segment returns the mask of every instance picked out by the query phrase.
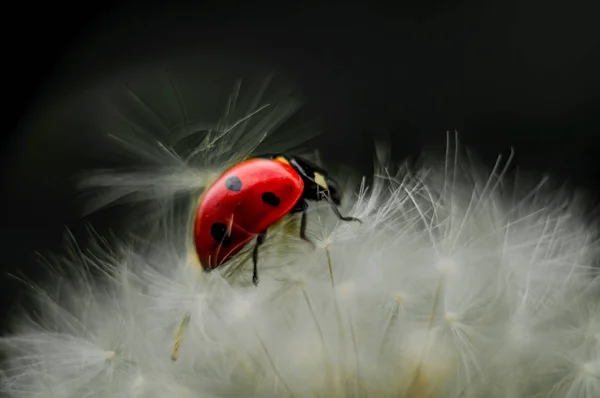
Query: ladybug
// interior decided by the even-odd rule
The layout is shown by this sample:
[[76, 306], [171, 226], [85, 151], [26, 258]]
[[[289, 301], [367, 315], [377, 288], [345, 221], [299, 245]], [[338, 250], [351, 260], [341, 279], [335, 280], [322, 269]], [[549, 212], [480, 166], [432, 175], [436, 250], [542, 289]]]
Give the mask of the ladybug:
[[305, 236], [306, 230], [308, 201], [328, 201], [337, 217], [344, 221], [362, 221], [353, 217], [344, 217], [337, 208], [341, 203], [341, 196], [336, 182], [321, 168], [300, 157], [281, 155], [261, 155], [239, 163], [224, 173], [205, 191], [197, 209], [194, 222], [194, 241], [199, 260], [203, 270], [209, 272], [226, 263], [253, 239], [257, 240], [252, 254], [253, 264], [253, 283], [258, 286], [258, 274], [257, 267], [259, 247], [263, 244], [266, 238], [267, 229], [288, 214], [302, 213], [299, 234], [301, 239], [313, 243]]

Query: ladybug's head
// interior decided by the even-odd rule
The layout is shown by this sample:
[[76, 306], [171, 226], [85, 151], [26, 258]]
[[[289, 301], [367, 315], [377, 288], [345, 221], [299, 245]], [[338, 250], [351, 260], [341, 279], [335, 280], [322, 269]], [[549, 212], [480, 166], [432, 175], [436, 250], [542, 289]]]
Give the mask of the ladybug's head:
[[338, 183], [323, 169], [316, 165], [304, 159], [297, 157], [288, 157], [287, 159], [292, 166], [297, 171], [304, 181], [305, 185], [303, 196], [306, 199], [317, 201], [328, 199], [338, 207], [341, 203], [341, 194]]
[[338, 183], [332, 178], [326, 174], [322, 174], [315, 170], [315, 182], [318, 186], [322, 193], [324, 195], [328, 196], [332, 203], [333, 203], [337, 206], [341, 206], [341, 201], [342, 199]]

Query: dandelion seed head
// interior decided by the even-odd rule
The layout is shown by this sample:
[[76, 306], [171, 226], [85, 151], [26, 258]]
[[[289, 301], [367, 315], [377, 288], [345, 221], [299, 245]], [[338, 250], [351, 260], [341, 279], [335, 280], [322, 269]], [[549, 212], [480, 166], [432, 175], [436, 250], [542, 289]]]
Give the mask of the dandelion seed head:
[[[11, 398], [56, 396], [68, 398], [247, 397], [466, 397], [598, 397], [600, 392], [600, 316], [592, 269], [598, 246], [593, 232], [564, 195], [544, 191], [540, 183], [527, 192], [510, 191], [501, 161], [488, 175], [450, 155], [442, 163], [426, 162], [416, 170], [404, 169], [396, 173], [386, 163], [379, 164], [374, 182], [348, 187], [342, 214], [360, 218], [362, 223], [340, 221], [325, 203], [309, 206], [307, 234], [317, 247], [300, 240], [295, 219], [273, 227], [259, 253], [260, 286], [252, 285], [251, 244], [225, 266], [207, 273], [200, 268], [190, 237], [193, 214], [203, 191], [225, 168], [265, 146], [270, 134], [297, 109], [297, 102], [277, 95], [265, 102], [261, 96], [244, 98], [244, 86], [238, 84], [222, 118], [201, 118], [194, 109], [179, 110], [188, 117], [172, 127], [132, 90], [127, 95], [150, 120], [128, 116], [146, 132], [127, 134], [120, 123], [109, 127], [147, 163], [157, 167], [129, 172], [113, 171], [94, 174], [85, 183], [101, 191], [90, 207], [127, 203], [141, 212], [136, 222], [131, 222], [136, 239], [120, 239], [103, 248], [73, 250], [73, 256], [56, 260], [56, 282], [34, 290], [39, 306], [35, 317], [24, 317], [12, 335], [0, 339], [0, 347], [6, 355], [0, 389]], [[380, 146], [378, 154], [382, 162], [387, 157]], [[301, 137], [296, 130], [287, 138]]]
[[333, 238], [329, 235], [318, 239], [317, 240], [317, 246], [322, 249], [329, 249], [334, 241]]

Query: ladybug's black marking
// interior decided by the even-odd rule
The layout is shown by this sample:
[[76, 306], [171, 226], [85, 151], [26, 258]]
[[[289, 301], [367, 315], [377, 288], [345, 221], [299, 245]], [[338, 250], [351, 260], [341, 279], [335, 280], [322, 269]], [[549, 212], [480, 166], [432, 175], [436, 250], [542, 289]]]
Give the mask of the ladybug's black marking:
[[264, 203], [274, 207], [278, 207], [280, 204], [280, 200], [274, 193], [270, 192], [264, 192], [262, 195], [262, 200]]
[[222, 245], [220, 246], [226, 247], [231, 244], [231, 236], [227, 234], [227, 227], [224, 223], [216, 222], [211, 227], [211, 235], [216, 242]]
[[231, 191], [235, 192], [239, 192], [240, 191], [242, 187], [242, 183], [240, 179], [236, 176], [232, 176], [228, 178], [227, 178], [225, 182], [225, 186]]

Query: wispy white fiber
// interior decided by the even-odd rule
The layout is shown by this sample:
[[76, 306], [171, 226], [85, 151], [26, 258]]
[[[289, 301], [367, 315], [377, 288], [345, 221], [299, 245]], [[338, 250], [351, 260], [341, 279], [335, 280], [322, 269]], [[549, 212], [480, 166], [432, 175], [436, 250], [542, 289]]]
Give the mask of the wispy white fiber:
[[[545, 182], [525, 190], [503, 175], [508, 159], [501, 159], [491, 172], [483, 174], [478, 166], [463, 159], [456, 148], [442, 162], [426, 159], [418, 169], [395, 172], [381, 157], [376, 177], [348, 189], [343, 212], [363, 219], [363, 223], [340, 223], [326, 206], [310, 207], [309, 237], [316, 243], [314, 247], [296, 237], [297, 219], [275, 226], [260, 254], [260, 286], [252, 286], [248, 249], [220, 272], [204, 273], [198, 267], [188, 231], [198, 193], [185, 189], [211, 165], [183, 164], [183, 174], [169, 171], [140, 177], [94, 176], [92, 181], [112, 191], [102, 205], [129, 194], [141, 195], [151, 204], [158, 200], [163, 211], [150, 229], [132, 239], [94, 239], [84, 248], [73, 247], [68, 257], [56, 260], [56, 279], [34, 292], [40, 305], [32, 316], [23, 315], [13, 334], [0, 340], [7, 359], [3, 364], [2, 389], [10, 398], [319, 397], [569, 397], [600, 397], [600, 295], [594, 263], [600, 248], [593, 229], [563, 189], [551, 190]], [[176, 362], [170, 357], [179, 334], [181, 344]], [[183, 205], [173, 206], [176, 194], [183, 194]], [[235, 146], [227, 150], [232, 160], [239, 156]], [[197, 178], [198, 190], [210, 179]]]

